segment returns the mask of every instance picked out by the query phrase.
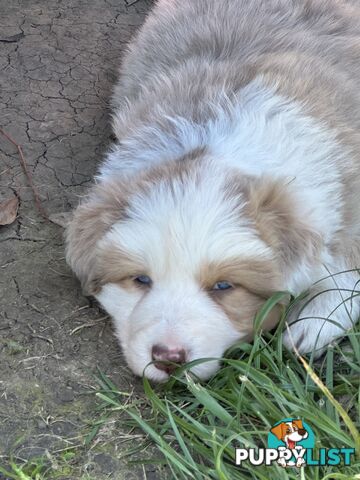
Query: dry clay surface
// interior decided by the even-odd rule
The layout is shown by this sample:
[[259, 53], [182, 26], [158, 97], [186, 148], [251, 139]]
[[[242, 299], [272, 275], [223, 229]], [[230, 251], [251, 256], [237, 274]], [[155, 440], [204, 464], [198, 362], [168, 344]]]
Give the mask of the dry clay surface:
[[[10, 454], [19, 461], [49, 452], [51, 457], [63, 449], [74, 446], [76, 455], [69, 473], [60, 478], [108, 479], [161, 478], [153, 468], [135, 470], [120, 459], [123, 431], [120, 423], [106, 423], [89, 449], [80, 447], [89, 422], [96, 420], [96, 399], [92, 392], [96, 367], [108, 374], [123, 391], [141, 390], [140, 384], [127, 369], [112, 331], [111, 322], [91, 299], [83, 297], [78, 283], [65, 264], [62, 228], [43, 219], [36, 208], [29, 183], [23, 172], [17, 150], [4, 136], [0, 134], [0, 202], [16, 195], [21, 200], [16, 222], [0, 229], [0, 466]], [[98, 163], [111, 142], [108, 101], [125, 46], [144, 19], [150, 7], [150, 0], [129, 1], [121, 0], [0, 0], [0, 127], [21, 145], [42, 205], [49, 215], [72, 210], [90, 185]]]

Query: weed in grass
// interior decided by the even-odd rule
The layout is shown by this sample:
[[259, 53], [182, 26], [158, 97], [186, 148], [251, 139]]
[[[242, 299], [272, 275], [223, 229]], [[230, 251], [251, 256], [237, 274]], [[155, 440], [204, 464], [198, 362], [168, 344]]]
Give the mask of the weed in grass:
[[75, 454], [75, 452], [71, 450], [63, 452], [56, 460], [50, 454], [29, 459], [31, 460], [21, 461], [18, 459], [10, 459], [6, 468], [0, 466], [0, 479], [2, 474], [6, 480], [43, 480], [61, 478], [72, 474], [72, 468], [70, 463]]

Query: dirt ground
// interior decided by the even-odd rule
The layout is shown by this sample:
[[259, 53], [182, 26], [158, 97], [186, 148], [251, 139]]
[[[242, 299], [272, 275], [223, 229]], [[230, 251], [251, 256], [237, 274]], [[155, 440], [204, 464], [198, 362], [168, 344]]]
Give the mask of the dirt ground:
[[[77, 453], [75, 469], [61, 478], [127, 479], [140, 478], [159, 478], [157, 472], [129, 467], [118, 457], [119, 451], [109, 449], [105, 438], [122, 438], [121, 425], [107, 425], [90, 449], [75, 449], [82, 442], [88, 423], [96, 418], [96, 398], [90, 394], [95, 381], [92, 375], [98, 367], [107, 374], [125, 391], [139, 388], [140, 383], [127, 369], [112, 331], [111, 323], [91, 299], [83, 297], [78, 283], [64, 262], [63, 229], [43, 219], [36, 208], [31, 190], [21, 167], [17, 150], [0, 134], [0, 202], [14, 194], [20, 198], [19, 216], [12, 225], [0, 228], [0, 466], [9, 454], [18, 461], [73, 446]], [[71, 210], [90, 184], [97, 165], [111, 141], [107, 103], [124, 47], [143, 20], [151, 4], [150, 0], [129, 1], [118, 0], [0, 0], [0, 126], [21, 145], [43, 206], [49, 215]]]

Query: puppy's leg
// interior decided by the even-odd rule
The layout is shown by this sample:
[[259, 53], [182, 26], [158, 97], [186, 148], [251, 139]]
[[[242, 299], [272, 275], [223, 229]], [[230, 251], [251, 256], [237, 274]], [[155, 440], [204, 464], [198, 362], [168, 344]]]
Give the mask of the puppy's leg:
[[315, 357], [320, 356], [331, 342], [341, 337], [358, 321], [360, 312], [360, 281], [353, 272], [338, 275], [328, 279], [313, 287], [308, 296], [291, 312], [288, 320], [289, 328], [284, 331], [283, 344], [292, 351], [294, 344], [301, 354], [314, 352]]

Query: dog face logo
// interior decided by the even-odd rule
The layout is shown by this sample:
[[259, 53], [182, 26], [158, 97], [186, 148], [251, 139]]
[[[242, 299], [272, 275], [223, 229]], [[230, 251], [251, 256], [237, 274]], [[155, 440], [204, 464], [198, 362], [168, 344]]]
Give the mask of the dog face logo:
[[308, 433], [303, 425], [302, 420], [295, 420], [297, 419], [287, 422], [282, 422], [271, 429], [271, 431], [277, 438], [285, 443], [286, 447], [292, 450], [296, 447], [297, 443], [304, 439], [308, 437]]
[[310, 427], [300, 419], [284, 419], [276, 424], [271, 428], [268, 440], [269, 447], [278, 449], [280, 455], [279, 456], [278, 463], [283, 467], [294, 466], [299, 468], [306, 465], [306, 448], [313, 448], [314, 444], [314, 435]]

